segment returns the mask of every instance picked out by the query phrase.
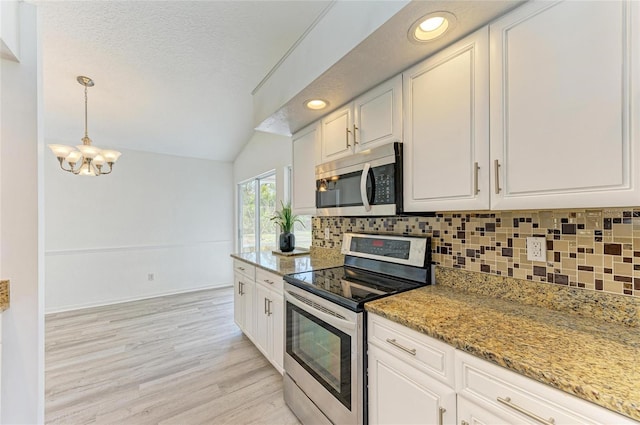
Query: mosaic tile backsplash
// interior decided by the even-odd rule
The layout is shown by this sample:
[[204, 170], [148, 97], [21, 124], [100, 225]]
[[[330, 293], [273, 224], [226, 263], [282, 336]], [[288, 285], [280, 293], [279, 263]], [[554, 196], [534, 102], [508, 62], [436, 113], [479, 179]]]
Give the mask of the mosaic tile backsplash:
[[[313, 217], [313, 246], [335, 249], [340, 249], [343, 232], [415, 235], [432, 236], [433, 262], [442, 266], [555, 284], [640, 297], [640, 208], [497, 212], [485, 213], [439, 213], [434, 217]], [[527, 260], [525, 239], [529, 236], [546, 237], [547, 262], [534, 262]], [[324, 240], [324, 228], [330, 228], [330, 239]]]

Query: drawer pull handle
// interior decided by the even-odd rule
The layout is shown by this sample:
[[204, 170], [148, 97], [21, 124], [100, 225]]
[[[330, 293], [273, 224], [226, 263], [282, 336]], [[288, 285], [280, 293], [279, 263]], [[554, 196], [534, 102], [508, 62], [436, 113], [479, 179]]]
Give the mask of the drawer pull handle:
[[479, 173], [480, 167], [476, 161], [474, 164], [474, 195], [478, 195], [480, 190], [479, 187]]
[[387, 338], [386, 341], [396, 347], [414, 356], [416, 355], [416, 349], [410, 349], [406, 347], [405, 347], [397, 342], [396, 339], [391, 339]]
[[497, 401], [522, 414], [542, 424], [547, 425], [555, 425], [555, 420], [552, 416], [547, 420], [535, 414], [530, 412], [523, 408], [515, 404], [511, 400], [509, 396], [505, 398], [497, 397]]
[[444, 413], [446, 412], [446, 409], [442, 407], [440, 407], [439, 410], [439, 425], [443, 425], [444, 421], [443, 420]]
[[274, 283], [274, 282], [268, 279], [263, 279], [263, 281], [269, 284], [273, 285]]
[[469, 423], [467, 421], [463, 420], [461, 421], [461, 425], [469, 425]]
[[243, 271], [245, 271], [245, 268], [243, 267], [238, 267], [238, 270]]

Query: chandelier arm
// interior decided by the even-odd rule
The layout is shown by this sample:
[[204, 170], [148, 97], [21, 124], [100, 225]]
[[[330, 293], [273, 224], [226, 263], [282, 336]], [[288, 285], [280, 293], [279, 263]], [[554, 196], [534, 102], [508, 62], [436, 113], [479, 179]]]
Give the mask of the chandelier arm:
[[58, 157], [59, 162], [61, 169], [68, 172], [72, 172], [74, 171], [73, 168], [68, 162], [66, 163], [69, 167], [68, 169], [64, 167], [65, 159], [61, 157]]
[[110, 174], [112, 171], [114, 162], [107, 162], [108, 165], [109, 163], [109, 171], [105, 172], [102, 171], [102, 166], [99, 170], [101, 175], [105, 174], [103, 175]]

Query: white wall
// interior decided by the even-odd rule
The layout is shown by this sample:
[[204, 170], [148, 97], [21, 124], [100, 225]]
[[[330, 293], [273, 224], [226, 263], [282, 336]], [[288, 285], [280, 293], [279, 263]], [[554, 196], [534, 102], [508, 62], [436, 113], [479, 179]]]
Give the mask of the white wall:
[[[205, 288], [232, 285], [232, 265], [229, 255], [232, 251], [233, 199], [232, 164], [220, 162], [133, 151], [124, 151], [112, 174], [98, 177], [81, 177], [62, 171], [52, 153], [47, 153], [45, 164], [45, 196], [46, 228], [45, 239], [46, 279], [45, 306], [46, 312], [60, 311]], [[153, 282], [148, 280], [149, 272], [155, 275]]]
[[[290, 137], [272, 134], [256, 131], [240, 153], [236, 158], [233, 165], [233, 174], [234, 182], [233, 186], [234, 196], [234, 223], [235, 235], [237, 235], [237, 212], [235, 211], [237, 204], [237, 184], [251, 178], [272, 170], [276, 170], [276, 180], [277, 206], [285, 199], [285, 184], [287, 183], [285, 175], [285, 168], [291, 165], [292, 161], [292, 143]], [[237, 250], [237, 238], [234, 237], [234, 244]]]
[[38, 233], [39, 229], [38, 200], [38, 112], [41, 102], [38, 98], [40, 81], [36, 7], [20, 2], [20, 63], [2, 59], [0, 70], [0, 276], [10, 279], [10, 308], [2, 314], [2, 334], [1, 422], [5, 424], [29, 424], [42, 423], [44, 415], [44, 396], [43, 383], [44, 369], [42, 296], [39, 290]]

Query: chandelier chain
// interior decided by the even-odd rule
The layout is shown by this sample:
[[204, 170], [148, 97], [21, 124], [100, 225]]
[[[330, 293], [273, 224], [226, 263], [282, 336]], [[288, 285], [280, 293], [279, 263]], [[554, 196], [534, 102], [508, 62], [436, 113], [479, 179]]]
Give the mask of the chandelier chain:
[[88, 109], [87, 107], [88, 101], [87, 91], [87, 87], [86, 83], [84, 88], [85, 106], [85, 138], [88, 138], [88, 117], [87, 119], [88, 111], [87, 113]]

